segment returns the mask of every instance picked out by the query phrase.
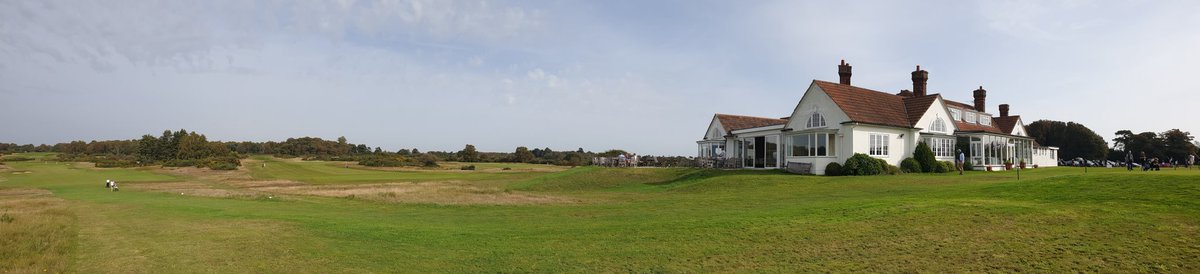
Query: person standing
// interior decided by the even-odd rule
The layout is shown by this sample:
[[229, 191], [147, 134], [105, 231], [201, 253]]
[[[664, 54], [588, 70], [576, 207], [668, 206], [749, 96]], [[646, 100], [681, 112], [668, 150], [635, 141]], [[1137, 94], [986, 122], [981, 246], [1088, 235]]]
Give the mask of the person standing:
[[1138, 159], [1143, 168], [1143, 171], [1145, 171], [1149, 169], [1149, 165], [1148, 164], [1146, 155], [1144, 151], [1141, 151]]
[[1125, 157], [1125, 164], [1127, 168], [1127, 171], [1132, 171], [1133, 169], [1133, 157], [1132, 152], [1127, 151], [1127, 153]]
[[1187, 160], [1187, 168], [1189, 168], [1193, 165], [1195, 164], [1195, 158], [1196, 158], [1195, 154], [1189, 154]]
[[959, 175], [963, 175], [964, 166], [965, 160], [965, 154], [960, 150], [962, 149], [957, 149], [958, 154], [955, 161], [956, 167], [959, 172]]

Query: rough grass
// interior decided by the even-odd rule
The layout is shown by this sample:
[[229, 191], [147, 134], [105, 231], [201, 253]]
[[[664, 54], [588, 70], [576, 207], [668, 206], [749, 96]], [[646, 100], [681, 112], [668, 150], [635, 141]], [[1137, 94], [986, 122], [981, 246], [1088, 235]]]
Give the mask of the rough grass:
[[49, 191], [30, 188], [9, 188], [0, 186], [0, 272], [9, 273], [58, 273], [66, 270], [70, 246], [74, 237], [75, 216], [68, 210], [65, 202], [61, 199], [55, 198]]
[[[1045, 168], [1023, 172], [1019, 182], [1013, 172], [859, 177], [798, 176], [769, 171], [574, 168], [558, 172], [470, 173], [385, 171], [347, 168], [322, 162], [281, 161], [264, 157], [268, 168], [249, 166], [250, 179], [211, 180], [200, 174], [161, 173], [155, 169], [90, 169], [50, 162], [30, 161], [9, 163], [23, 174], [1, 173], [0, 187], [40, 188], [51, 191], [66, 207], [65, 228], [67, 252], [45, 261], [67, 272], [516, 272], [1158, 272], [1197, 273], [1200, 269], [1200, 170], [1170, 170], [1148, 173], [1107, 169]], [[341, 198], [344, 191], [407, 185], [508, 191], [584, 200], [580, 203], [478, 205], [474, 204], [400, 203], [361, 198]], [[288, 194], [286, 199], [251, 199], [182, 195], [133, 186], [226, 189], [234, 190], [271, 188], [342, 193], [336, 195]], [[130, 190], [114, 193], [102, 191], [105, 177], [128, 183]], [[34, 251], [22, 249], [13, 257], [31, 257]]]

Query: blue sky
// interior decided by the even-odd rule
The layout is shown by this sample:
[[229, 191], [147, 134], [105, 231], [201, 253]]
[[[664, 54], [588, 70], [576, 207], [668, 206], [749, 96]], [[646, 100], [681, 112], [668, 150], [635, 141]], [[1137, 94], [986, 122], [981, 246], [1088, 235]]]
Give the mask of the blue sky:
[[1109, 140], [1115, 130], [1160, 131], [1172, 128], [1195, 131], [1200, 123], [1182, 117], [1200, 104], [1199, 64], [1200, 60], [1200, 1], [446, 1], [0, 1], [0, 142], [53, 143], [81, 139], [129, 139], [167, 129], [185, 128], [207, 134], [211, 139], [263, 141], [305, 136], [333, 139], [339, 137], [388, 149], [457, 150], [469, 142], [486, 151], [512, 151], [515, 146], [550, 147], [557, 150], [621, 148], [644, 154], [692, 155], [713, 113], [786, 117], [813, 79], [836, 81], [836, 65], [842, 58], [854, 65], [854, 85], [889, 92], [912, 88], [909, 73], [918, 64], [930, 72], [929, 90], [952, 100], [971, 102], [971, 91], [981, 85], [987, 88], [989, 112], [1004, 102], [1027, 121], [1046, 119], [1082, 122]]

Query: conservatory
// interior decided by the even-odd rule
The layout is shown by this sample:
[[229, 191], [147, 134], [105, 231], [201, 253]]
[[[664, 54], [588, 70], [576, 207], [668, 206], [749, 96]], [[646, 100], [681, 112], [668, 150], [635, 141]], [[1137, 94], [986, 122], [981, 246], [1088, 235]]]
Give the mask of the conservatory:
[[980, 133], [971, 133], [969, 134], [959, 134], [958, 142], [968, 142], [970, 151], [965, 151], [968, 156], [968, 160], [973, 164], [976, 169], [986, 169], [986, 167], [1000, 167], [1010, 164], [1014, 166], [1019, 166], [1023, 163], [1032, 163], [1033, 149], [1033, 143], [1032, 139], [1017, 136]]

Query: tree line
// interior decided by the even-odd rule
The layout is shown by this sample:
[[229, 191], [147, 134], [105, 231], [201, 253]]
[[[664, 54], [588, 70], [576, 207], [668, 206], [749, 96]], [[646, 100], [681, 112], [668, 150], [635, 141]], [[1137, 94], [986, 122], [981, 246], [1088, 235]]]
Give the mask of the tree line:
[[[344, 136], [331, 141], [315, 137], [289, 138], [283, 141], [252, 142], [248, 141], [234, 142], [209, 141], [205, 135], [181, 129], [177, 131], [167, 130], [157, 136], [147, 134], [136, 140], [76, 141], [51, 145], [23, 145], [0, 143], [0, 153], [33, 152], [58, 152], [61, 160], [94, 162], [100, 167], [120, 167], [153, 165], [206, 167], [216, 169], [235, 169], [246, 155], [265, 154], [283, 158], [300, 158], [304, 160], [351, 161], [368, 166], [435, 166], [442, 161], [477, 162], [505, 162], [578, 166], [589, 165], [594, 157], [614, 157], [627, 151], [615, 149], [597, 153], [579, 148], [573, 151], [557, 151], [547, 147], [530, 149], [525, 146], [516, 147], [512, 152], [480, 152], [474, 145], [468, 144], [458, 151], [421, 151], [416, 148], [386, 151], [378, 147], [349, 143]], [[673, 162], [678, 159], [664, 157], [660, 160]]]
[[1110, 150], [1108, 159], [1115, 161], [1124, 161], [1128, 152], [1137, 161], [1141, 156], [1143, 152], [1147, 158], [1157, 158], [1165, 162], [1173, 160], [1178, 161], [1186, 160], [1188, 156], [1200, 153], [1200, 149], [1194, 137], [1188, 132], [1177, 129], [1171, 129], [1166, 131], [1157, 133], [1153, 132], [1147, 132], [1135, 133], [1130, 130], [1122, 130], [1115, 132], [1116, 137], [1112, 139], [1113, 145]]

